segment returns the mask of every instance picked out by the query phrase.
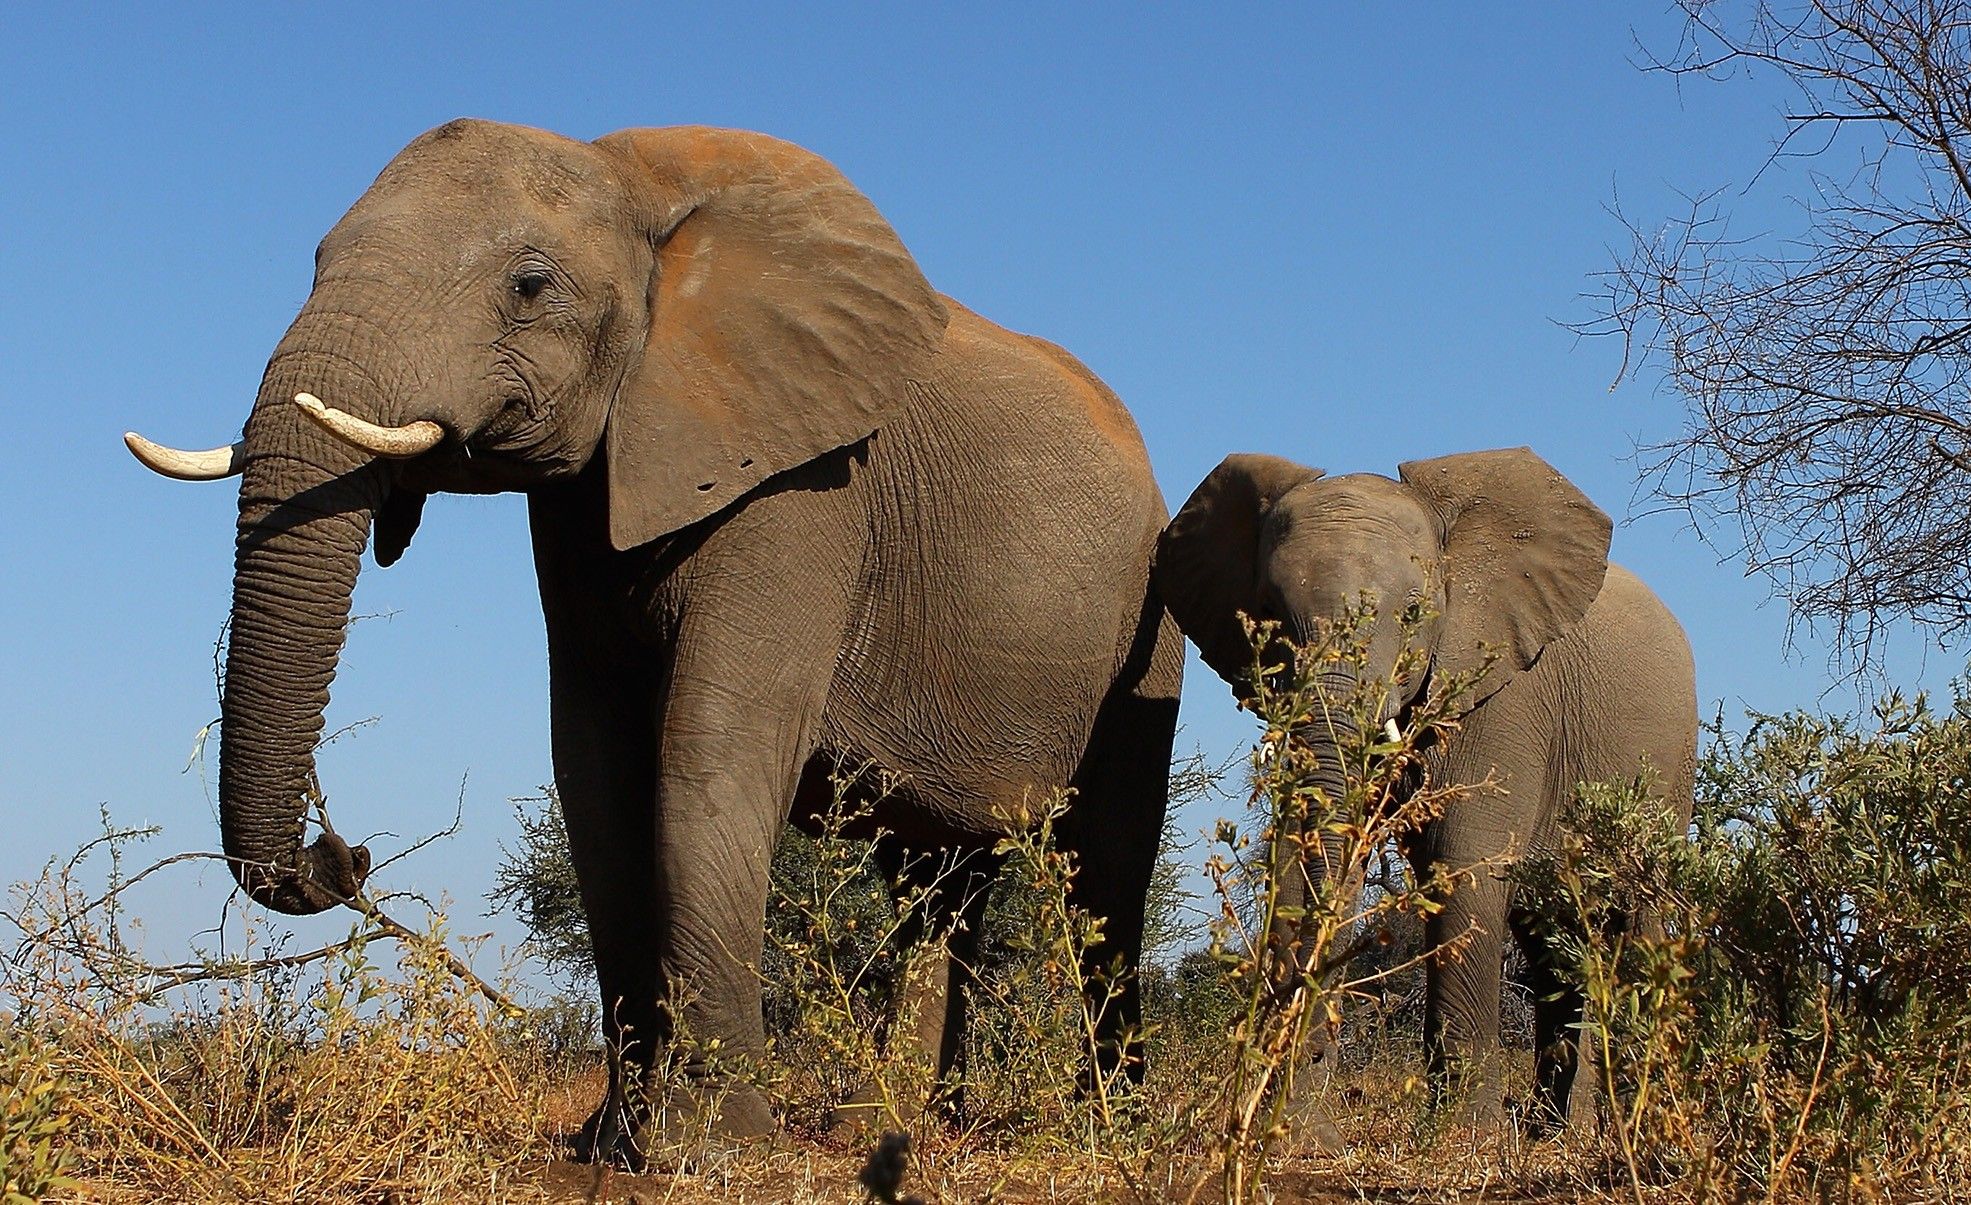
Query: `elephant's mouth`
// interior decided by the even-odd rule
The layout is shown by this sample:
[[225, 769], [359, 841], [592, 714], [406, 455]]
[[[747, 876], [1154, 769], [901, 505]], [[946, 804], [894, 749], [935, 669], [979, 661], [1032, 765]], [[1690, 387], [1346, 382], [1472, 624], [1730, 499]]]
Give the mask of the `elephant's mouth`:
[[542, 435], [547, 425], [548, 408], [536, 404], [530, 393], [515, 393], [503, 402], [490, 421], [466, 441], [468, 447], [478, 451], [508, 453], [520, 450], [542, 441]]
[[[1437, 740], [1437, 729], [1427, 725], [1422, 733], [1414, 736], [1416, 715], [1429, 699], [1436, 684], [1436, 666], [1434, 657], [1427, 661], [1414, 689], [1400, 695], [1402, 702], [1382, 718], [1380, 735], [1393, 744], [1408, 741], [1411, 752], [1420, 752], [1432, 746]], [[1285, 689], [1291, 686], [1293, 671], [1290, 666], [1269, 677], [1268, 686], [1274, 689]], [[1399, 692], [1391, 691], [1393, 697]]]
[[498, 458], [523, 467], [529, 481], [555, 480], [570, 476], [584, 468], [594, 453], [594, 442], [584, 443], [581, 432], [567, 429], [557, 418], [554, 399], [530, 391], [509, 397], [490, 421], [461, 443], [462, 455], [483, 466], [485, 458]]
[[1429, 699], [1435, 685], [1436, 661], [1434, 655], [1426, 663], [1414, 690], [1410, 691], [1405, 701], [1385, 723], [1386, 730], [1393, 729], [1392, 737], [1398, 740], [1410, 738], [1412, 750], [1420, 752], [1435, 743], [1437, 732], [1435, 727], [1427, 726], [1422, 733], [1413, 737], [1415, 714]]

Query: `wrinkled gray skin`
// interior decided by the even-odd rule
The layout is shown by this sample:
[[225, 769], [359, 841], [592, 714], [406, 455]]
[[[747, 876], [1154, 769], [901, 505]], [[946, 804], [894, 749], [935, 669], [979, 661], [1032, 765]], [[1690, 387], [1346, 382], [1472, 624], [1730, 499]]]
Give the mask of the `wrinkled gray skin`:
[[[1440, 864], [1455, 869], [1550, 848], [1557, 815], [1576, 783], [1630, 780], [1648, 765], [1666, 807], [1689, 817], [1697, 725], [1693, 664], [1687, 640], [1675, 618], [1633, 574], [1606, 561], [1611, 529], [1607, 516], [1530, 449], [1456, 454], [1400, 466], [1400, 482], [1370, 473], [1333, 478], [1274, 456], [1235, 455], [1220, 463], [1179, 511], [1159, 543], [1154, 580], [1177, 620], [1211, 666], [1243, 695], [1251, 653], [1236, 616], [1280, 620], [1285, 635], [1303, 643], [1365, 596], [1376, 612], [1367, 672], [1391, 682], [1402, 642], [1400, 615], [1414, 602], [1431, 615], [1414, 636], [1431, 660], [1423, 680], [1395, 684], [1383, 719], [1399, 721], [1431, 680], [1482, 669], [1489, 649], [1498, 658], [1470, 696], [1460, 730], [1425, 753], [1427, 778], [1435, 784], [1477, 784], [1494, 773], [1501, 788], [1457, 801], [1406, 851], [1421, 874]], [[1475, 926], [1482, 935], [1460, 955], [1436, 958], [1428, 966], [1425, 1042], [1436, 1088], [1470, 1120], [1490, 1123], [1503, 1117], [1497, 1058], [1503, 942], [1509, 932], [1520, 940], [1535, 974], [1537, 1061], [1531, 1119], [1543, 1125], [1564, 1119], [1578, 1061], [1579, 999], [1560, 985], [1499, 870], [1458, 889], [1427, 925], [1426, 940], [1436, 947]]]
[[[550, 658], [553, 761], [589, 923], [610, 1041], [628, 1049], [585, 1139], [589, 1154], [638, 1158], [646, 1116], [624, 1098], [673, 1027], [662, 1000], [677, 999], [692, 1038], [744, 1057], [764, 1052], [758, 964], [771, 848], [787, 820], [808, 821], [829, 802], [831, 768], [868, 763], [901, 777], [873, 820], [912, 848], [966, 850], [986, 870], [992, 842], [1023, 822], [1023, 802], [1063, 783], [1079, 788], [1062, 835], [1082, 861], [1081, 901], [1109, 921], [1096, 961], [1138, 955], [1143, 903], [1161, 826], [1181, 667], [1181, 638], [1149, 590], [1149, 559], [1166, 514], [1134, 424], [1111, 392], [1059, 347], [1001, 329], [935, 293], [873, 206], [819, 157], [762, 135], [690, 127], [625, 131], [589, 144], [526, 128], [459, 120], [422, 136], [396, 157], [319, 245], [314, 289], [273, 355], [246, 429], [220, 778], [224, 846], [253, 898], [289, 914], [319, 911], [356, 892], [370, 858], [328, 834], [305, 846], [302, 802], [366, 537], [386, 566], [406, 549], [429, 491], [526, 491]], [[379, 460], [328, 435], [290, 401], [299, 390], [382, 425], [437, 421], [445, 441], [410, 460]], [[749, 1085], [719, 1082], [719, 1126], [740, 1135], [772, 1129], [767, 1102]], [[951, 1065], [959, 1014], [954, 970], [932, 989], [924, 1035]], [[1111, 1011], [1113, 1029], [1134, 1019], [1133, 994]]]

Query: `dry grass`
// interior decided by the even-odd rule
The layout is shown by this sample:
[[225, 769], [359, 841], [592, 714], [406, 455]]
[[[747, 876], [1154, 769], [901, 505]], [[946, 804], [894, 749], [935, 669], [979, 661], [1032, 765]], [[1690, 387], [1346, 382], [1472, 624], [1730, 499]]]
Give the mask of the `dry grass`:
[[[66, 1125], [43, 1145], [68, 1154], [77, 1183], [50, 1198], [107, 1201], [644, 1201], [820, 1202], [868, 1200], [857, 1179], [868, 1147], [807, 1128], [791, 1130], [774, 1146], [699, 1150], [688, 1170], [642, 1176], [566, 1162], [566, 1142], [603, 1092], [600, 1062], [564, 1052], [504, 1013], [417, 942], [390, 960], [359, 944], [329, 958], [186, 990], [166, 1009], [111, 994], [95, 970], [60, 957], [16, 962], [14, 988], [35, 984], [13, 1028], [65, 1101]], [[1024, 1036], [1026, 1057], [981, 1068], [983, 1108], [962, 1125], [916, 1119], [906, 1192], [934, 1201], [1221, 1200], [1224, 1090], [1234, 1043], [1197, 997], [1166, 1002], [1206, 1015], [1153, 1017], [1148, 1081], [1135, 1095], [1120, 1095], [1106, 1123], [1072, 1088], [1078, 1038], [1065, 1005], [1074, 985], [1063, 981], [1053, 995], [1027, 998], [1023, 1018], [987, 1003], [975, 1012], [978, 1026]], [[1363, 1073], [1342, 1078], [1336, 1111], [1346, 1143], [1341, 1155], [1313, 1151], [1289, 1130], [1276, 1135], [1253, 1184], [1257, 1200], [1631, 1199], [1606, 1138], [1589, 1131], [1542, 1145], [1432, 1125], [1415, 1048], [1393, 1040]], [[794, 1042], [768, 1075], [813, 1094], [816, 1080], [799, 1061], [817, 1047]]]
[[[155, 968], [130, 947], [121, 904], [126, 881], [119, 858], [142, 834], [116, 832], [17, 891], [7, 916], [24, 938], [5, 964], [0, 1175], [5, 1205], [31, 1200], [288, 1202], [861, 1201], [869, 1141], [827, 1132], [828, 1110], [873, 1080], [894, 1103], [886, 1122], [910, 1137], [902, 1193], [933, 1201], [1950, 1201], [1965, 1191], [1971, 1071], [1939, 1045], [1971, 1035], [1971, 983], [1954, 952], [1971, 944], [1971, 848], [1964, 841], [1971, 702], [1945, 714], [1887, 710], [1879, 732], [1786, 725], [1709, 763], [1706, 799], [1732, 813], [1693, 843], [1649, 828], [1615, 791], [1593, 794], [1579, 833], [1544, 870], [1554, 925], [1574, 932], [1594, 1030], [1609, 1044], [1612, 1099], [1553, 1141], [1449, 1127], [1430, 1109], [1415, 1026], [1417, 948], [1360, 941], [1405, 930], [1450, 882], [1365, 881], [1388, 842], [1447, 802], [1428, 793], [1412, 806], [1389, 794], [1433, 714], [1394, 743], [1366, 723], [1342, 801], [1315, 792], [1293, 733], [1377, 700], [1321, 698], [1312, 674], [1268, 688], [1254, 704], [1268, 736], [1253, 761], [1255, 818], [1221, 829], [1211, 869], [1218, 912], [1210, 947], [1146, 975], [1145, 1081], [1077, 1084], [1096, 1040], [1084, 999], [1106, 1000], [1105, 980], [1081, 964], [1097, 923], [1072, 907], [1073, 864], [1050, 846], [1046, 821], [1007, 842], [996, 924], [1022, 938], [994, 946], [979, 973], [964, 1115], [916, 1114], [929, 1069], [871, 1037], [885, 998], [869, 931], [888, 932], [903, 915], [869, 879], [866, 847], [829, 835], [808, 851], [781, 909], [804, 919], [768, 945], [778, 1001], [769, 1063], [744, 1070], [769, 1087], [788, 1124], [775, 1144], [667, 1151], [668, 1173], [638, 1175], [566, 1162], [569, 1138], [603, 1094], [601, 1062], [565, 1008], [522, 1012], [468, 969], [474, 952], [434, 915], [414, 928], [351, 912], [351, 940], [295, 954], [251, 920], [227, 927], [228, 954]], [[1339, 1033], [1344, 1060], [1326, 1100], [1342, 1143], [1317, 1150], [1287, 1104], [1310, 1042]], [[1909, 981], [1907, 1004], [1876, 990], [1845, 998], [1807, 956], [1814, 941], [1843, 958], [1858, 933], [1881, 939], [1850, 971]], [[1664, 930], [1623, 936], [1598, 929], [1600, 912], [1640, 891]], [[1282, 905], [1280, 877], [1316, 857], [1330, 888], [1301, 910]], [[1760, 967], [1815, 989], [1810, 1010], [1779, 1014]], [[1532, 1055], [1517, 1049], [1506, 1091], [1528, 1096]], [[1851, 919], [1801, 930], [1801, 916], [1829, 900]], [[107, 856], [109, 889], [80, 888]], [[1785, 807], [1758, 820], [1755, 805], [1785, 795]], [[1747, 899], [1781, 901], [1763, 920]]]
[[[70, 953], [78, 943], [107, 940], [70, 924], [64, 948], [31, 947], [10, 967], [14, 1035], [35, 1045], [50, 1077], [64, 1086], [68, 1125], [62, 1138], [90, 1195], [109, 1200], [309, 1201], [399, 1199], [502, 1199], [520, 1171], [549, 1152], [544, 1091], [551, 1080], [476, 986], [453, 975], [440, 930], [400, 947], [392, 965], [378, 965], [367, 940], [350, 943], [330, 957], [235, 979], [216, 979], [164, 1004], [153, 1003]], [[64, 896], [30, 898], [21, 909], [56, 906]]]

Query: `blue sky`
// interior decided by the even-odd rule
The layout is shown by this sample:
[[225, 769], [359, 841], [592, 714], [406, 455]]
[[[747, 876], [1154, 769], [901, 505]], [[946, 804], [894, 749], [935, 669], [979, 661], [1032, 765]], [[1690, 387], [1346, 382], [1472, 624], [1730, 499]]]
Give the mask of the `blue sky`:
[[[1109, 381], [1133, 409], [1173, 506], [1227, 451], [1269, 450], [1335, 471], [1380, 470], [1412, 457], [1529, 442], [1618, 517], [1632, 514], [1632, 446], [1675, 431], [1682, 411], [1648, 376], [1610, 391], [1620, 349], [1563, 330], [1622, 231], [1607, 204], [1649, 221], [1675, 212], [1678, 192], [1746, 182], [1777, 130], [1780, 94], [1760, 80], [1683, 87], [1634, 70], [1635, 44], [1671, 45], [1675, 19], [1645, 6], [1521, 4], [1261, 7], [1228, 16], [1225, 6], [717, 5], [48, 6], [11, 14], [0, 54], [0, 400], [15, 449], [0, 480], [0, 790], [0, 880], [16, 880], [90, 835], [103, 801], [119, 819], [163, 824], [157, 852], [216, 846], [212, 807], [197, 774], [181, 773], [197, 731], [214, 716], [211, 647], [228, 602], [234, 491], [164, 482], [131, 462], [117, 438], [128, 427], [185, 447], [234, 438], [273, 344], [307, 293], [314, 243], [404, 142], [456, 115], [512, 120], [587, 138], [630, 125], [697, 123], [759, 128], [834, 160], [883, 209], [937, 286], [1000, 323], [1063, 343]], [[520, 498], [437, 498], [403, 563], [363, 575], [356, 609], [381, 614], [351, 635], [329, 723], [382, 718], [323, 757], [324, 781], [343, 830], [417, 835], [449, 821], [464, 779], [464, 831], [420, 858], [419, 886], [456, 897], [460, 929], [515, 935], [511, 923], [480, 918], [493, 849], [515, 831], [506, 801], [548, 779], [544, 649]], [[1821, 647], [1784, 655], [1785, 610], [1668, 515], [1642, 515], [1617, 530], [1614, 553], [1660, 592], [1691, 631], [1706, 710], [1812, 704], [1828, 685]], [[1185, 741], [1229, 754], [1248, 734], [1221, 684], [1193, 661], [1184, 702]], [[151, 904], [153, 930], [179, 933], [211, 923], [226, 883], [216, 872]], [[1787, 228], [1783, 172], [1736, 202], [1746, 229]], [[1898, 676], [1938, 683], [1959, 663], [1906, 642]], [[345, 922], [300, 921], [311, 937]]]

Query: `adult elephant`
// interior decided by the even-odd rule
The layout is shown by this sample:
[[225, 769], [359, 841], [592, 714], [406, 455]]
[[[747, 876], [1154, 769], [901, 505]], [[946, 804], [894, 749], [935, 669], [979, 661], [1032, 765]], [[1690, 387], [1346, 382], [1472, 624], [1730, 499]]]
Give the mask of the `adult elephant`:
[[[1135, 959], [1163, 811], [1181, 668], [1181, 639], [1149, 589], [1150, 554], [1166, 514], [1135, 426], [1113, 393], [1061, 348], [996, 326], [935, 293], [877, 210], [822, 158], [761, 134], [693, 127], [627, 130], [587, 143], [512, 125], [460, 119], [423, 135], [398, 155], [319, 244], [312, 293], [273, 354], [238, 445], [188, 454], [127, 437], [141, 460], [174, 477], [242, 476], [219, 785], [224, 847], [251, 897], [287, 914], [319, 912], [357, 893], [370, 857], [326, 832], [305, 846], [304, 794], [367, 536], [384, 566], [405, 552], [429, 492], [525, 490], [548, 642], [554, 767], [591, 934], [609, 1041], [626, 1051], [586, 1137], [591, 1153], [638, 1158], [647, 1116], [635, 1103], [679, 1022], [693, 1040], [683, 1058], [727, 1133], [763, 1133], [774, 1123], [759, 1091], [721, 1076], [704, 1051], [758, 1057], [764, 1049], [758, 964], [771, 851], [782, 825], [825, 808], [836, 766], [874, 766], [870, 821], [915, 848], [988, 851], [1051, 786], [1077, 790], [1061, 838], [1080, 858], [1080, 902], [1108, 920], [1091, 962]], [[940, 990], [930, 1027], [949, 1067], [963, 993]], [[1104, 1017], [1112, 1040], [1136, 1017], [1133, 991]]]
[[[1364, 673], [1391, 683], [1403, 644], [1402, 615], [1418, 602], [1429, 617], [1413, 633], [1429, 669], [1388, 691], [1384, 721], [1399, 723], [1435, 679], [1481, 672], [1454, 735], [1424, 751], [1425, 773], [1433, 784], [1498, 784], [1452, 804], [1406, 851], [1419, 870], [1495, 865], [1452, 894], [1426, 924], [1426, 942], [1437, 948], [1476, 928], [1475, 941], [1428, 964], [1424, 1032], [1429, 1066], [1441, 1098], [1455, 1095], [1466, 1118], [1487, 1123], [1503, 1116], [1498, 1061], [1503, 939], [1509, 931], [1519, 939], [1535, 975], [1536, 1063], [1534, 1119], [1564, 1119], [1577, 1064], [1581, 999], [1563, 983], [1515, 902], [1503, 867], [1529, 852], [1551, 849], [1558, 815], [1578, 783], [1631, 780], [1649, 766], [1664, 804], [1686, 820], [1691, 810], [1697, 723], [1693, 664], [1687, 639], [1673, 615], [1633, 574], [1607, 562], [1612, 523], [1586, 496], [1528, 448], [1454, 455], [1401, 465], [1399, 481], [1371, 473], [1334, 477], [1271, 455], [1233, 455], [1221, 463], [1192, 494], [1160, 539], [1154, 578], [1177, 620], [1210, 666], [1244, 695], [1252, 653], [1237, 615], [1280, 622], [1283, 634], [1303, 645], [1318, 639], [1321, 626], [1367, 598], [1375, 613]], [[1358, 683], [1347, 673], [1335, 675], [1332, 691], [1344, 698]], [[1335, 730], [1317, 726], [1308, 739], [1333, 746]], [[1338, 758], [1320, 757], [1339, 793]]]

